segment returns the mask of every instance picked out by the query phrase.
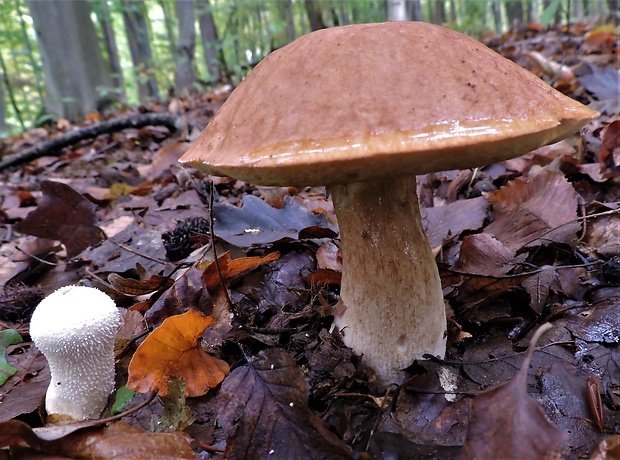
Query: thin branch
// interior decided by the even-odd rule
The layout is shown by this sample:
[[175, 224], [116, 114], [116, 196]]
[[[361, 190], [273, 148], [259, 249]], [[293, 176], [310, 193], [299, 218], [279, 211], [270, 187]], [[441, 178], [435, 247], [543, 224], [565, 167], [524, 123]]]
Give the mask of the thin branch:
[[21, 152], [5, 156], [0, 163], [0, 171], [12, 166], [31, 161], [45, 155], [60, 155], [62, 148], [72, 145], [82, 140], [94, 138], [102, 134], [120, 131], [127, 128], [139, 128], [150, 125], [159, 125], [164, 126], [172, 130], [181, 131], [186, 124], [189, 130], [200, 127], [176, 115], [161, 113], [143, 113], [115, 119], [76, 129], [65, 134], [45, 141], [35, 145]]

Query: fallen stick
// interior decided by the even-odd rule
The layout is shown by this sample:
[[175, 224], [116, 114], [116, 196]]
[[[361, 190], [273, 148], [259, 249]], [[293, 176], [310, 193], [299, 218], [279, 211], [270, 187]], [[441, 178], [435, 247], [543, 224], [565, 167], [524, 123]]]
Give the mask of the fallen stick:
[[139, 128], [150, 125], [160, 125], [176, 131], [183, 129], [185, 123], [190, 131], [195, 127], [201, 129], [200, 127], [191, 122], [187, 121], [182, 117], [170, 114], [158, 113], [143, 113], [115, 119], [73, 130], [63, 135], [39, 143], [21, 152], [5, 156], [0, 162], [0, 171], [12, 166], [28, 162], [49, 154], [59, 155], [62, 148], [72, 145], [82, 140], [93, 138], [102, 134], [114, 132], [129, 128]]

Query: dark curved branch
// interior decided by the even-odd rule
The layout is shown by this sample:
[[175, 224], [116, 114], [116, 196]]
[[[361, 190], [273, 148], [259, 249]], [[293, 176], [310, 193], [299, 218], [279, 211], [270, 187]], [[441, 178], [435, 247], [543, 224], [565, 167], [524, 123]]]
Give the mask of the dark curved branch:
[[111, 120], [77, 129], [60, 136], [39, 143], [21, 152], [5, 156], [0, 162], [0, 171], [12, 166], [31, 161], [48, 154], [59, 155], [62, 148], [72, 145], [80, 141], [96, 137], [102, 134], [114, 132], [129, 128], [139, 128], [150, 125], [161, 125], [175, 131], [180, 131], [186, 123], [189, 130], [200, 127], [191, 122], [186, 121], [183, 117], [170, 114], [154, 113], [144, 113]]

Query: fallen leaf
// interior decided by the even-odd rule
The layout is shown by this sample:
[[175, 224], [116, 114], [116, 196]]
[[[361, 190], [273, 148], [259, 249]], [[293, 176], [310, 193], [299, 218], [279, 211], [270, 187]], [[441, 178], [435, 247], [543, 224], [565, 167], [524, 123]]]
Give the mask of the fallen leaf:
[[7, 380], [5, 384], [0, 387], [0, 422], [5, 421], [18, 416], [36, 411], [42, 402], [50, 382], [50, 371], [45, 358], [35, 346], [26, 348], [21, 354], [14, 354], [10, 356], [10, 363], [18, 369], [17, 373]]
[[515, 252], [506, 247], [501, 242], [491, 235], [484, 233], [464, 236], [461, 246], [458, 260], [454, 267], [457, 272], [498, 277], [504, 276], [517, 265], [520, 261], [514, 260], [515, 256]]
[[108, 281], [112, 287], [122, 294], [130, 296], [138, 296], [148, 294], [157, 291], [165, 291], [173, 285], [174, 280], [167, 276], [157, 275], [151, 275], [141, 264], [137, 264], [137, 272], [140, 279], [125, 277], [116, 273], [112, 273], [108, 275]]
[[427, 234], [431, 247], [436, 247], [442, 244], [443, 241], [449, 238], [456, 237], [466, 230], [476, 230], [481, 228], [487, 216], [488, 202], [487, 198], [482, 197], [465, 200], [461, 200], [442, 206], [426, 208], [422, 211], [424, 228]]
[[267, 349], [249, 364], [235, 369], [225, 381], [215, 401], [218, 412], [218, 422], [228, 435], [225, 454], [226, 459], [275, 458], [322, 459], [351, 458], [350, 449], [332, 433], [325, 428], [320, 418], [308, 408], [309, 389], [301, 370], [290, 356], [281, 349]]
[[68, 257], [74, 257], [84, 250], [100, 242], [104, 238], [100, 228], [96, 226], [97, 219], [95, 211], [98, 207], [66, 184], [46, 180], [41, 182], [42, 198], [36, 209], [29, 214], [22, 222], [18, 222], [15, 226], [17, 231], [30, 235], [60, 241], [66, 246]]
[[263, 245], [283, 241], [297, 240], [301, 231], [309, 227], [315, 227], [330, 228], [331, 226], [323, 215], [315, 215], [308, 211], [305, 207], [289, 196], [284, 196], [284, 205], [282, 209], [277, 209], [270, 206], [261, 199], [252, 195], [246, 195], [243, 199], [242, 206], [238, 208], [227, 203], [217, 203], [213, 208], [215, 236], [229, 243], [239, 247], [250, 247], [256, 245]]
[[521, 286], [526, 290], [530, 297], [530, 306], [534, 312], [540, 315], [541, 314], [549, 296], [551, 289], [556, 277], [556, 267], [546, 265], [542, 267], [534, 274], [525, 279], [521, 282]]
[[598, 101], [592, 108], [601, 112], [612, 114], [617, 112], [619, 102], [618, 87], [620, 87], [620, 72], [611, 64], [601, 68], [585, 61], [592, 72], [578, 78], [583, 87], [589, 92], [593, 94]]
[[129, 365], [129, 374], [127, 388], [146, 393], [155, 390], [162, 396], [167, 395], [169, 390], [168, 385], [168, 380], [182, 378], [186, 385], [185, 395], [191, 397], [200, 396], [220, 383], [229, 371], [229, 367], [227, 363], [208, 354], [202, 347], [200, 341], [205, 329], [213, 322], [212, 317], [208, 317], [189, 309], [186, 313], [168, 318], [163, 322], [161, 326], [154, 330], [137, 349]]
[[568, 244], [574, 242], [580, 223], [574, 221], [577, 216], [577, 194], [571, 185], [562, 173], [555, 171], [546, 171], [528, 180], [515, 180], [493, 193], [489, 194], [489, 200], [493, 207], [493, 220], [483, 231], [494, 236], [510, 249], [517, 251], [528, 245], [544, 245], [551, 242]]
[[551, 326], [547, 324], [540, 327], [532, 339], [521, 368], [517, 375], [509, 381], [478, 395], [472, 403], [471, 414], [468, 430], [461, 457], [463, 459], [521, 459], [548, 458], [559, 452], [567, 437], [564, 432], [548, 421], [540, 406], [531, 399], [527, 392], [526, 382], [530, 363], [536, 342], [541, 334]]
[[589, 459], [591, 460], [612, 460], [620, 458], [620, 435], [611, 435], [606, 438], [600, 442], [596, 450]]
[[255, 268], [266, 262], [276, 260], [280, 257], [280, 253], [276, 252], [271, 253], [263, 257], [251, 257], [232, 259], [229, 252], [218, 257], [218, 262], [212, 261], [204, 268], [203, 279], [210, 292], [214, 292], [221, 287], [221, 281], [218, 271], [218, 267], [224, 281], [226, 282], [235, 278], [250, 270]]
[[620, 227], [620, 213], [601, 216], [588, 219], [588, 223], [586, 229], [586, 234], [583, 243], [585, 244], [595, 252], [603, 257], [620, 256], [620, 251], [619, 234], [618, 230]]

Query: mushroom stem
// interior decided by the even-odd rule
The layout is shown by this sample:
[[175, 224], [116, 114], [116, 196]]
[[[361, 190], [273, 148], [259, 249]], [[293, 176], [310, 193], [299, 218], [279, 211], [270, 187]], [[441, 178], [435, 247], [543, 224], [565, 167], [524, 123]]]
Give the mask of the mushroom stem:
[[446, 323], [445, 308], [437, 266], [422, 226], [416, 190], [416, 176], [401, 176], [373, 181], [328, 187], [338, 219], [344, 267], [341, 288], [341, 301], [346, 309], [335, 317], [335, 324], [343, 331], [345, 344], [363, 356], [364, 361], [376, 370], [380, 384], [401, 383], [406, 375], [400, 371], [425, 354], [444, 356], [446, 344]]

